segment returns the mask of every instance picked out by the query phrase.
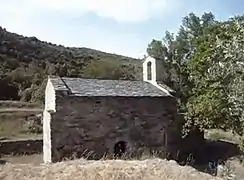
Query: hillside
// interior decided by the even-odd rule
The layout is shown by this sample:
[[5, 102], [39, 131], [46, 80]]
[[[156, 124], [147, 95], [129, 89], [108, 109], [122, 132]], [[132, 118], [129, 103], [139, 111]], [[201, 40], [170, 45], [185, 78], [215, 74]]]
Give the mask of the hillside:
[[48, 75], [56, 75], [74, 77], [101, 78], [118, 79], [137, 79], [141, 78], [140, 74], [141, 68], [141, 60], [114, 54], [107, 53], [87, 48], [81, 48], [65, 47], [63, 46], [41, 41], [34, 37], [27, 37], [10, 32], [0, 27], [0, 87], [1, 85], [0, 94], [0, 100], [19, 100], [41, 102], [43, 98], [43, 90], [45, 86], [45, 80]]

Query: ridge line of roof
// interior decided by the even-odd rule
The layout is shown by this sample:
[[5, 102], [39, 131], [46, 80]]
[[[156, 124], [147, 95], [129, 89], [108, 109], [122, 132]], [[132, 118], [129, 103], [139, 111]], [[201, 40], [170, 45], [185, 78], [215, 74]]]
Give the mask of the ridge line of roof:
[[60, 77], [63, 79], [76, 79], [91, 80], [97, 80], [101, 81], [99, 80], [104, 81], [119, 81], [134, 82], [145, 82], [147, 81], [137, 80], [131, 80], [117, 79], [105, 79], [93, 78], [79, 77]]
[[49, 77], [52, 82], [56, 91], [67, 91], [69, 95], [70, 94], [85, 96], [135, 96], [140, 97], [145, 96], [149, 96], [151, 97], [156, 96], [160, 97], [165, 96], [169, 96], [169, 94], [163, 91], [151, 83], [146, 81], [138, 80], [122, 80], [104, 79], [80, 78], [53, 76]]

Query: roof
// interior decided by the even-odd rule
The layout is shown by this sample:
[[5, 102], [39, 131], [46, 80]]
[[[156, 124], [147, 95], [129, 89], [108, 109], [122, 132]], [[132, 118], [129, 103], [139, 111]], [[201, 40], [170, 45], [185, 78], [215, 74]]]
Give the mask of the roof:
[[73, 95], [80, 96], [117, 96], [138, 97], [142, 96], [159, 97], [168, 96], [170, 95], [166, 93], [148, 82], [142, 81], [117, 80], [112, 80], [90, 79], [80, 78], [56, 77], [52, 77], [48, 79], [50, 79], [56, 91], [61, 91], [66, 90]]
[[175, 94], [176, 92], [176, 91], [165, 84], [165, 83], [161, 81], [157, 81], [157, 84], [168, 91], [172, 94]]

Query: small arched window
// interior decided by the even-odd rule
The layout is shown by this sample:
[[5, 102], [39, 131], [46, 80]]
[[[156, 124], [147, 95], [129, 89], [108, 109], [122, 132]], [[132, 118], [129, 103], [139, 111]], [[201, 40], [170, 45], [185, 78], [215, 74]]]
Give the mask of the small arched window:
[[147, 80], [152, 80], [152, 63], [149, 61], [147, 64]]

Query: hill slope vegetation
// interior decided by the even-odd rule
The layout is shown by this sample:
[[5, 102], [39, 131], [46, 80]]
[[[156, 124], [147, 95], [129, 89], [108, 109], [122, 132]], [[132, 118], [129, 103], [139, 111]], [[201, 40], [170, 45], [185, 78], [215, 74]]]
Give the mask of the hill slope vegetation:
[[39, 102], [43, 100], [43, 90], [45, 86], [45, 80], [48, 75], [55, 75], [73, 77], [82, 77], [107, 79], [105, 78], [114, 79], [128, 79], [132, 80], [140, 78], [141, 64], [140, 60], [119, 55], [106, 53], [88, 48], [70, 48], [41, 41], [34, 37], [25, 37], [8, 31], [0, 27], [0, 87], [1, 85], [0, 94], [0, 100], [19, 100]]

